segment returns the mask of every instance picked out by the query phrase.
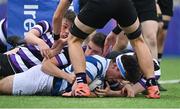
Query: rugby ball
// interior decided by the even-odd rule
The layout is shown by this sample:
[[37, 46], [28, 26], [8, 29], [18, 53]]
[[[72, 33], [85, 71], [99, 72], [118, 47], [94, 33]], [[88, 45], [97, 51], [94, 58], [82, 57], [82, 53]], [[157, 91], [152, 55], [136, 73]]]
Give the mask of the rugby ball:
[[99, 88], [103, 88], [104, 84], [104, 83], [101, 79], [97, 78], [96, 79], [92, 81], [89, 85], [90, 90], [92, 91], [96, 90], [94, 89], [98, 87]]

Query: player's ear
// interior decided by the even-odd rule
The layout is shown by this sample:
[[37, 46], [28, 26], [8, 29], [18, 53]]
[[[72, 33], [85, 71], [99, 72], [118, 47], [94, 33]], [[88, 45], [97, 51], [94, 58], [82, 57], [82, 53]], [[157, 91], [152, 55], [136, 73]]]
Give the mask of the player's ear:
[[117, 68], [117, 64], [115, 63], [113, 63], [113, 68]]

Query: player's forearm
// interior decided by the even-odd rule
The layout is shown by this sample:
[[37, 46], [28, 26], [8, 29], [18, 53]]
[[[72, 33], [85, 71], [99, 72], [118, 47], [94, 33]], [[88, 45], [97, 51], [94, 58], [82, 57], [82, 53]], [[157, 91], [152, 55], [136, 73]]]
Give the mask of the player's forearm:
[[44, 61], [42, 67], [42, 71], [50, 75], [60, 78], [66, 79], [67, 80], [69, 75], [65, 72], [61, 70], [54, 64], [50, 62], [50, 59], [48, 59]]
[[30, 30], [30, 31], [26, 33], [24, 40], [25, 40], [27, 44], [30, 44], [37, 45], [43, 42], [45, 43], [40, 37], [39, 39], [40, 33], [36, 30]]
[[134, 94], [136, 95], [141, 92], [145, 90], [145, 89], [138, 81], [136, 84], [132, 85], [133, 91], [134, 89]]
[[125, 96], [121, 94], [121, 91], [115, 91], [111, 90], [108, 94], [107, 96], [116, 97], [118, 97]]
[[65, 13], [70, 5], [70, 4], [69, 0], [61, 0], [54, 14], [53, 19], [53, 30], [54, 34], [58, 35], [59, 33], [60, 35], [60, 30], [62, 22], [63, 17]]

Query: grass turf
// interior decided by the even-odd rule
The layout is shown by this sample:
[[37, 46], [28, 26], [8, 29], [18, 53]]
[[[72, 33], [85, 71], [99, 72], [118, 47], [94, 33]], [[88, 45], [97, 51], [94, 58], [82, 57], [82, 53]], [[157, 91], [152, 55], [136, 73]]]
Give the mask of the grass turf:
[[[161, 99], [145, 99], [143, 95], [139, 95], [135, 98], [122, 98], [116, 97], [96, 98], [66, 98], [60, 97], [40, 96], [0, 96], [0, 108], [180, 108], [180, 84], [178, 83], [176, 84], [164, 84], [163, 86], [169, 90], [165, 92], [161, 92]], [[180, 79], [180, 58], [167, 58], [162, 61], [161, 65], [162, 71], [162, 76], [161, 80], [165, 80]]]

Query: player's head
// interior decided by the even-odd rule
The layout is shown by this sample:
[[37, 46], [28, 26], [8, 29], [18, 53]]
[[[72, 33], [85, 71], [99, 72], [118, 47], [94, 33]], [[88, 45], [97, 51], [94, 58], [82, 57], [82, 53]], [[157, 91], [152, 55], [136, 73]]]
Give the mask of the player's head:
[[142, 75], [140, 72], [141, 72], [140, 69], [139, 65], [137, 61], [137, 59], [135, 55], [132, 55], [132, 51], [131, 53], [127, 53], [118, 55], [119, 56], [115, 55], [111, 57], [112, 59], [110, 67], [111, 66], [113, 65], [115, 67], [110, 71], [114, 73], [109, 74], [107, 72], [107, 76], [111, 75], [111, 78], [113, 78], [113, 76], [118, 79], [118, 78], [120, 79], [124, 79], [134, 83], [136, 83]]
[[74, 14], [76, 13], [71, 10], [67, 10], [62, 20], [61, 31], [60, 37], [63, 38], [67, 38], [69, 33], [69, 29], [70, 29], [74, 21], [76, 15]]
[[91, 55], [100, 55], [101, 56], [103, 52], [104, 44], [106, 36], [102, 33], [97, 33], [93, 36], [92, 37], [89, 42], [88, 41], [87, 47], [85, 51], [85, 54], [86, 56]]
[[122, 55], [124, 54], [120, 55], [117, 57], [116, 58], [116, 63], [118, 67], [122, 77], [124, 77], [122, 78], [131, 82], [136, 83], [140, 78], [142, 74], [141, 75], [140, 71], [141, 73], [139, 65], [137, 61], [137, 59], [135, 55]]

